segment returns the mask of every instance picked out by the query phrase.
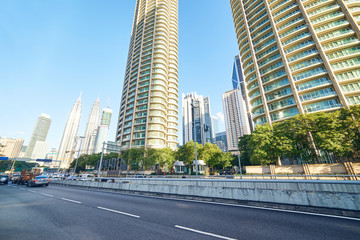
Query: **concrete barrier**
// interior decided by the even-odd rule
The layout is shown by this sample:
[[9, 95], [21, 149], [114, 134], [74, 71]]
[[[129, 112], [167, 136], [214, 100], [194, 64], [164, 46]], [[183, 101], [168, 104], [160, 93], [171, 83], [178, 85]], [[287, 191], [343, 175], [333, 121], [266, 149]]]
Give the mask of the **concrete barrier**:
[[63, 185], [105, 189], [121, 190], [125, 191], [180, 195], [186, 196], [212, 198], [237, 200], [244, 201], [253, 201], [282, 204], [291, 204], [296, 205], [360, 211], [360, 181], [344, 181], [294, 180], [249, 180], [199, 179], [197, 188], [195, 184], [195, 180], [185, 179], [155, 179], [117, 178], [114, 183], [85, 181], [55, 181], [55, 183]]

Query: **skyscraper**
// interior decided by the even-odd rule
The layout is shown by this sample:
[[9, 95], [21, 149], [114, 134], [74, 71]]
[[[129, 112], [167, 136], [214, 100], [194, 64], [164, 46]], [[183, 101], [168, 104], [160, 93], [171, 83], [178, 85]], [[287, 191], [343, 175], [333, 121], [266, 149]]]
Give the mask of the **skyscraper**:
[[194, 140], [194, 135], [193, 122], [195, 122], [195, 128], [196, 142], [204, 145], [207, 141], [208, 142], [212, 143], [214, 138], [213, 134], [211, 114], [210, 107], [210, 102], [209, 98], [195, 93], [193, 93], [186, 95], [182, 93], [182, 106], [183, 128], [183, 144], [186, 144], [186, 142]]
[[86, 126], [82, 148], [81, 150], [81, 154], [92, 154], [94, 150], [94, 141], [92, 141], [92, 139], [94, 135], [96, 136], [97, 129], [99, 124], [100, 112], [100, 102], [99, 98], [97, 98], [91, 110], [88, 121]]
[[242, 97], [240, 89], [236, 89], [225, 92], [222, 96], [224, 113], [226, 133], [227, 139], [227, 146], [228, 150], [236, 154], [238, 149], [238, 138], [246, 134], [251, 134], [249, 122], [246, 113], [245, 106], [245, 102]]
[[126, 69], [117, 127], [116, 141], [121, 145], [122, 149], [128, 149], [134, 147], [160, 148], [167, 147], [176, 148], [177, 144], [178, 99], [178, 0], [137, 0], [136, 5], [132, 32], [130, 41], [127, 65]]
[[46, 114], [42, 113], [38, 118], [36, 124], [32, 133], [32, 135], [27, 147], [24, 157], [27, 158], [32, 158], [32, 154], [36, 143], [38, 141], [44, 142], [46, 139], [51, 122], [50, 116]]
[[240, 90], [241, 98], [242, 98], [244, 102], [245, 108], [241, 108], [241, 114], [247, 117], [247, 121], [249, 122], [250, 129], [253, 130], [254, 126], [252, 118], [252, 114], [250, 110], [250, 106], [248, 98], [248, 90], [246, 87], [244, 80], [244, 74], [241, 67], [240, 57], [241, 56], [237, 55], [234, 60], [232, 78], [233, 90], [238, 89]]
[[102, 116], [101, 120], [100, 125], [98, 128], [96, 137], [95, 142], [95, 144], [94, 153], [98, 153], [102, 151], [103, 143], [108, 141], [108, 132], [110, 125], [112, 113], [112, 110], [108, 108], [104, 108], [102, 112]]
[[258, 1], [242, 0], [230, 0], [233, 16], [236, 34], [239, 46], [241, 67], [245, 76], [244, 84], [247, 91], [248, 102], [256, 124], [270, 123], [283, 120], [298, 114], [334, 110], [351, 105], [360, 103], [360, 60], [359, 56], [360, 48], [360, 34], [359, 25], [360, 21], [359, 2], [351, 0], [329, 0], [313, 1], [297, 0], [293, 1], [275, 0]]
[[81, 93], [80, 95], [73, 107], [71, 111], [67, 122], [65, 127], [60, 145], [58, 153], [58, 160], [62, 160], [61, 167], [64, 168], [69, 168], [70, 164], [73, 159], [74, 150], [75, 142], [75, 138], [77, 134], [80, 121], [81, 113]]

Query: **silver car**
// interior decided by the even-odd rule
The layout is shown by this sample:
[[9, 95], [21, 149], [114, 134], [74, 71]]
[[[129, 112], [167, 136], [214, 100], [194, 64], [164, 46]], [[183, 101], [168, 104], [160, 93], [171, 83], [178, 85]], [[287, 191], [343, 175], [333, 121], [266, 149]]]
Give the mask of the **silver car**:
[[27, 186], [31, 187], [36, 186], [48, 186], [50, 182], [50, 179], [46, 176], [38, 176], [33, 179], [32, 179], [27, 182]]

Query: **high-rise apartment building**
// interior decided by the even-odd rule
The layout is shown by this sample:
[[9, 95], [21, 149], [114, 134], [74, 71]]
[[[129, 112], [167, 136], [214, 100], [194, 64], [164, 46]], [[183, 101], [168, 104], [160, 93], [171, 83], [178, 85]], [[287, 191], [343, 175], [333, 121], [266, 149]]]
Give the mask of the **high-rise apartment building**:
[[[214, 138], [213, 134], [211, 114], [210, 107], [210, 102], [209, 98], [195, 93], [193, 93], [186, 95], [182, 93], [182, 106], [183, 128], [183, 144], [186, 144], [186, 142], [195, 140], [199, 143], [204, 145], [207, 141], [208, 142], [212, 143]], [[193, 125], [195, 121], [195, 138], [194, 135], [194, 130]]]
[[58, 160], [62, 160], [61, 167], [64, 168], [69, 168], [71, 162], [72, 162], [75, 151], [74, 146], [75, 148], [75, 138], [77, 134], [80, 121], [81, 113], [81, 95], [80, 95], [73, 107], [71, 111], [65, 127], [60, 145], [58, 153]]
[[94, 141], [93, 139], [96, 134], [99, 123], [100, 113], [100, 102], [99, 98], [97, 98], [91, 110], [88, 121], [86, 126], [83, 143], [81, 151], [81, 154], [92, 154], [94, 150]]
[[95, 144], [94, 153], [98, 153], [102, 151], [103, 144], [104, 142], [108, 142], [108, 132], [110, 125], [112, 113], [112, 110], [108, 108], [104, 108], [102, 114], [100, 125], [98, 128], [96, 137], [95, 142]]
[[238, 145], [239, 137], [251, 133], [250, 126], [246, 113], [245, 102], [241, 94], [240, 89], [236, 89], [225, 92], [222, 96], [225, 124], [227, 140], [227, 146], [228, 150], [237, 154]]
[[17, 139], [13, 139], [5, 137], [1, 137], [0, 140], [0, 156], [2, 156], [10, 158], [15, 158], [19, 157], [20, 152], [23, 145], [24, 139], [19, 138]]
[[351, 105], [360, 103], [360, 32], [359, 28], [360, 18], [360, 2], [351, 0], [235, 0], [230, 0], [240, 53], [241, 67], [245, 77], [244, 82], [253, 119], [256, 124], [270, 123], [283, 120], [298, 114], [334, 110]]
[[120, 143], [122, 149], [126, 149], [144, 146], [148, 148], [160, 148], [167, 147], [176, 148], [177, 144], [178, 99], [178, 0], [136, 0], [135, 14], [130, 42], [127, 65], [126, 69], [117, 127], [116, 142]]
[[24, 157], [27, 158], [32, 158], [32, 156], [36, 142], [39, 141], [44, 142], [46, 139], [51, 122], [50, 116], [46, 114], [42, 113], [38, 118], [36, 124], [32, 133], [32, 135], [27, 147]]

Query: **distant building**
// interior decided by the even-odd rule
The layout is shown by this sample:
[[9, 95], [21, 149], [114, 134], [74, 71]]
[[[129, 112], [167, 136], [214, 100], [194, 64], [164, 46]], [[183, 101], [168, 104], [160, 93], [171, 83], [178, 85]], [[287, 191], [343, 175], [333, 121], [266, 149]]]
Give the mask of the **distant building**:
[[99, 98], [97, 98], [91, 110], [88, 121], [86, 126], [83, 143], [81, 150], [81, 154], [92, 154], [94, 150], [95, 145], [94, 147], [95, 142], [93, 139], [96, 134], [99, 123], [100, 113], [100, 102]]
[[13, 139], [5, 137], [1, 137], [3, 138], [0, 138], [0, 156], [4, 156], [10, 158], [17, 158], [19, 155], [24, 141], [25, 140], [20, 138], [16, 139]]
[[224, 132], [216, 133], [215, 136], [215, 143], [223, 152], [227, 152], [228, 151], [227, 146], [227, 142], [226, 131], [222, 131]]
[[102, 112], [102, 116], [101, 120], [100, 125], [98, 128], [96, 137], [95, 141], [95, 145], [93, 153], [97, 153], [102, 152], [103, 142], [107, 142], [108, 140], [108, 133], [110, 125], [112, 113], [112, 110], [108, 108], [104, 108]]
[[46, 140], [46, 139], [51, 122], [50, 116], [46, 114], [42, 113], [38, 118], [36, 124], [32, 133], [32, 135], [28, 145], [26, 151], [24, 155], [25, 158], [32, 158], [33, 153], [36, 142], [38, 141], [42, 142]]
[[215, 135], [220, 132], [219, 129], [219, 118], [215, 116], [212, 115], [211, 117], [213, 130], [213, 134], [215, 134]]
[[31, 157], [33, 159], [45, 159], [48, 151], [49, 145], [47, 142], [41, 141], [36, 141]]
[[226, 130], [227, 142], [228, 151], [232, 152], [237, 155], [238, 143], [238, 138], [246, 134], [250, 134], [251, 132], [249, 123], [245, 109], [245, 103], [242, 97], [239, 89], [234, 89], [236, 90], [232, 90], [225, 92], [222, 96], [223, 102], [223, 106], [225, 118], [225, 126]]
[[66, 169], [69, 168], [70, 164], [72, 161], [74, 157], [75, 148], [75, 138], [77, 134], [80, 121], [81, 113], [81, 93], [80, 95], [73, 107], [69, 115], [63, 134], [58, 153], [58, 160], [62, 160], [61, 167]]
[[212, 123], [210, 108], [210, 99], [201, 95], [197, 95], [196, 93], [192, 93], [187, 95], [182, 94], [182, 105], [183, 127], [183, 144], [186, 144], [186, 142], [194, 140], [194, 136], [193, 121], [195, 122], [195, 130], [196, 142], [204, 145], [207, 141], [208, 142], [212, 143], [214, 138], [213, 134]]

